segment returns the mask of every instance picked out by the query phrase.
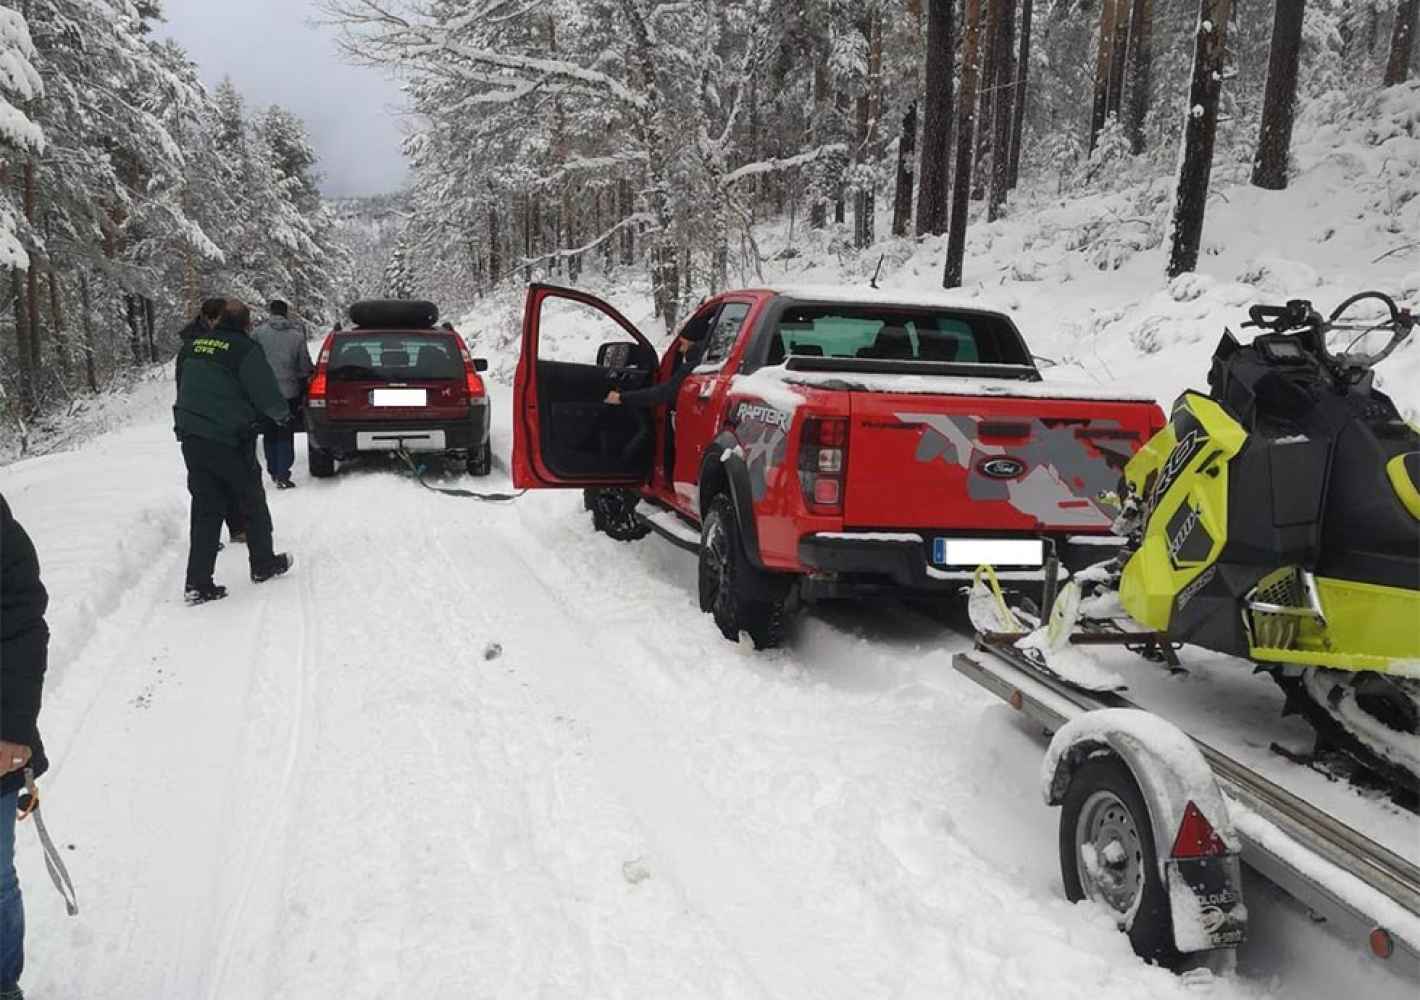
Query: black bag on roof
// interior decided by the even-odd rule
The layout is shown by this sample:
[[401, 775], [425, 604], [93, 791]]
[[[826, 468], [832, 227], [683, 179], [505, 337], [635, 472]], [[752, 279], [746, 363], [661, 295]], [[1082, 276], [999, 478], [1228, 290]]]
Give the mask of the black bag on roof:
[[439, 318], [439, 309], [433, 302], [414, 300], [364, 300], [352, 304], [349, 310], [350, 318], [354, 325], [367, 328], [418, 329], [434, 328]]

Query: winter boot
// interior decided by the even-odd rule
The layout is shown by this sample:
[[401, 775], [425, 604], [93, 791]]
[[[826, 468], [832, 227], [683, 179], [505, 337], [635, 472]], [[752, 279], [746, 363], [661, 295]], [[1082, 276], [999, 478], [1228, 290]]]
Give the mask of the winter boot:
[[190, 585], [185, 589], [184, 596], [186, 603], [191, 606], [207, 603], [225, 598], [228, 593], [227, 589], [223, 586], [209, 582], [204, 584]]
[[0, 987], [0, 1000], [24, 1000], [24, 995], [21, 989], [17, 984], [12, 986], [4, 986]]
[[251, 573], [251, 580], [255, 583], [261, 583], [288, 572], [294, 563], [293, 557], [288, 553], [280, 553], [275, 555], [271, 563], [260, 569], [254, 569]]
[[279, 490], [286, 490], [294, 488], [296, 484], [289, 478], [280, 479], [276, 480], [276, 488]]

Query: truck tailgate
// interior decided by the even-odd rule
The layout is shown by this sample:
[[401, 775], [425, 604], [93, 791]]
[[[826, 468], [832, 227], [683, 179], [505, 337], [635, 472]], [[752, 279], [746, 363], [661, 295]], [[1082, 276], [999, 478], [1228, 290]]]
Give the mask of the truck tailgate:
[[946, 396], [853, 391], [844, 521], [851, 528], [929, 528], [949, 530], [1102, 532], [1108, 530], [1114, 513], [1098, 500], [1100, 493], [1117, 489], [1124, 464], [1163, 421], [1161, 410], [1153, 403], [998, 396]]

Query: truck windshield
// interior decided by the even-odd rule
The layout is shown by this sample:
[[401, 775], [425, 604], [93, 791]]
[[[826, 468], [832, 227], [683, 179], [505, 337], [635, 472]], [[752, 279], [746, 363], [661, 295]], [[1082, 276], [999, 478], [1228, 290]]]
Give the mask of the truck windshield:
[[875, 306], [790, 306], [780, 315], [767, 362], [780, 365], [788, 355], [937, 362], [1030, 365], [1030, 358], [1014, 328], [1001, 317], [982, 314]]
[[329, 364], [329, 377], [335, 380], [379, 380], [398, 381], [460, 379], [464, 377], [464, 366], [453, 336], [442, 334], [420, 334], [383, 333], [337, 335]]

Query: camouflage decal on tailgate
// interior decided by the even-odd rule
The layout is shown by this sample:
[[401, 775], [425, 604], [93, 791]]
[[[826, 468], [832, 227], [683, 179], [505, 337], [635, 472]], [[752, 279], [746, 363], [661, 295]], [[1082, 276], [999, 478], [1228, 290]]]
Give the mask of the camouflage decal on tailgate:
[[987, 444], [980, 441], [981, 416], [902, 412], [893, 414], [899, 421], [924, 427], [914, 458], [920, 464], [939, 460], [966, 470], [969, 499], [980, 501], [1003, 501], [1045, 525], [1081, 528], [1108, 527], [1113, 515], [1100, 503], [1099, 496], [1116, 488], [1127, 454], [1099, 447], [1090, 437], [1132, 436], [1115, 420], [1091, 420], [1085, 435], [1080, 421], [1030, 420], [1028, 437], [1018, 445]]
[[744, 453], [749, 475], [753, 500], [758, 503], [767, 495], [770, 470], [782, 465], [787, 454], [788, 431], [794, 416], [762, 403], [742, 401], [736, 404], [733, 414], [735, 435]]

